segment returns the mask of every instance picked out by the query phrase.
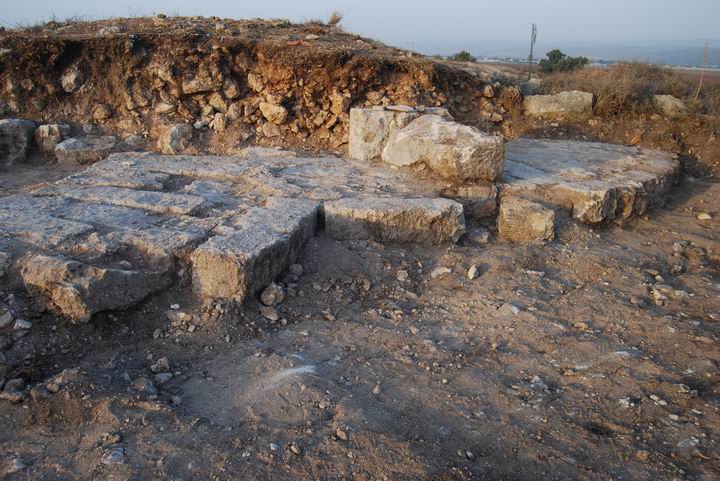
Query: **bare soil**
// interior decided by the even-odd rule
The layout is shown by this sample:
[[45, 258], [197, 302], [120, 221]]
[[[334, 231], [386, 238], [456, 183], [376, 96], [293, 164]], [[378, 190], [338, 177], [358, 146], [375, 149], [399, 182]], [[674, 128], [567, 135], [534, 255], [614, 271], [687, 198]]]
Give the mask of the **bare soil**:
[[[385, 246], [370, 242], [336, 242], [321, 235], [308, 243], [300, 260], [305, 270], [295, 291], [278, 307], [282, 320], [272, 324], [259, 314], [259, 303], [197, 305], [187, 286], [178, 286], [129, 311], [99, 315], [87, 325], [69, 325], [36, 308], [22, 292], [1, 295], [34, 325], [25, 337], [8, 330], [1, 333], [3, 352], [13, 369], [5, 378], [20, 376], [33, 385], [70, 367], [80, 370], [57, 395], [14, 405], [4, 401], [0, 417], [0, 455], [6, 472], [18, 459], [26, 466], [4, 479], [598, 479], [718, 479], [720, 427], [718, 296], [720, 292], [719, 185], [689, 177], [678, 186], [669, 205], [625, 226], [591, 229], [564, 218], [554, 242], [517, 246], [491, 237], [488, 245], [461, 244], [440, 248]], [[150, 366], [160, 357], [168, 357], [175, 376], [154, 395], [135, 391], [130, 383], [141, 376], [153, 377]], [[672, 293], [658, 306], [651, 292], [657, 284], [671, 285]], [[175, 302], [189, 317], [173, 325], [165, 314]], [[452, 274], [433, 279], [430, 274], [438, 266], [450, 267]], [[471, 281], [465, 273], [472, 264], [480, 267], [481, 277]], [[120, 465], [101, 462], [121, 447]], [[699, 212], [711, 213], [713, 221], [696, 220]]]

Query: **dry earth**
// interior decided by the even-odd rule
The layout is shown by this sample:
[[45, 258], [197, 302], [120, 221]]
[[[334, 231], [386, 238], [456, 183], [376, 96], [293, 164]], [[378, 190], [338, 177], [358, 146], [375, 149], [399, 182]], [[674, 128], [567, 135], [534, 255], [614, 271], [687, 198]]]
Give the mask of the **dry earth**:
[[[527, 120], [518, 116], [518, 100], [494, 95], [491, 108], [503, 121], [490, 122], [465, 100], [482, 103], [487, 78], [320, 26], [294, 27], [282, 22], [232, 22], [207, 19], [167, 19], [48, 26], [0, 34], [0, 45], [32, 44], [17, 61], [38, 80], [32, 87], [7, 69], [0, 72], [17, 86], [4, 92], [6, 104], [36, 97], [41, 104], [28, 107], [28, 119], [71, 122], [77, 132], [92, 115], [91, 107], [74, 109], [37, 89], [58, 84], [63, 68], [98, 51], [120, 56], [124, 73], [145, 62], [142, 50], [165, 60], [174, 39], [185, 39], [179, 50], [200, 48], [185, 60], [195, 69], [211, 37], [248, 63], [217, 61], [224, 75], [273, 72], [271, 86], [287, 85], [286, 105], [297, 102], [309, 111], [288, 109], [307, 136], [268, 137], [256, 111], [223, 134], [204, 129], [190, 149], [206, 152], [233, 151], [249, 143], [284, 143], [343, 151], [348, 114], [338, 114], [331, 135], [308, 119], [330, 109], [310, 107], [335, 79], [324, 74], [308, 96], [282, 73], [309, 65], [334, 45], [332, 61], [354, 59], [337, 75], [345, 79], [364, 71], [358, 83], [346, 82], [353, 106], [373, 104], [366, 94], [390, 87], [388, 101], [420, 102], [429, 85], [460, 121], [518, 135], [607, 140], [680, 152], [686, 175], [670, 192], [668, 203], [617, 225], [586, 226], [559, 212], [555, 240], [519, 245], [498, 238], [493, 219], [471, 222], [459, 243], [437, 247], [404, 246], [359, 240], [337, 241], [320, 232], [308, 241], [285, 283], [291, 285], [275, 316], [262, 315], [260, 300], [199, 302], [186, 278], [129, 310], [97, 313], [88, 324], [74, 324], [52, 314], [16, 285], [0, 284], [0, 303], [33, 324], [28, 329], [0, 328], [0, 380], [22, 379], [32, 390], [25, 401], [0, 400], [0, 473], [8, 480], [201, 480], [269, 479], [356, 480], [720, 480], [720, 184], [700, 175], [717, 169], [717, 149], [703, 119], [676, 122], [648, 117], [597, 122]], [[51, 182], [80, 169], [37, 162], [0, 171], [0, 197], [51, 188]], [[123, 97], [99, 128], [119, 135], [140, 132], [150, 141], [154, 124], [178, 120], [158, 116], [152, 108], [129, 110]], [[89, 105], [110, 100], [115, 84], [83, 93]], [[57, 47], [57, 66], [39, 72], [38, 58]], [[425, 183], [377, 182], [389, 190], [418, 189]], [[250, 105], [258, 92], [243, 84], [241, 100]], [[238, 143], [238, 133], [252, 124], [251, 135]], [[109, 40], [102, 42], [95, 33], [106, 26]], [[127, 36], [135, 30], [137, 38], [125, 52]], [[287, 61], [274, 71], [268, 58]], [[180, 101], [206, 102], [203, 94]], [[136, 81], [152, 82], [143, 72]]]

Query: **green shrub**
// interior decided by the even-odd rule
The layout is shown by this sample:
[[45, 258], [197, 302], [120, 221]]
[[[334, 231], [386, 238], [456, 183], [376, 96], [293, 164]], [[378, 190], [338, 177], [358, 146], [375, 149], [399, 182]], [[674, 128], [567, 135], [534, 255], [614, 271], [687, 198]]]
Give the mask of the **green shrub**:
[[476, 62], [477, 59], [468, 52], [464, 50], [463, 50], [451, 56], [452, 60], [468, 62]]
[[590, 62], [587, 57], [570, 57], [563, 53], [558, 49], [554, 49], [546, 54], [547, 59], [541, 59], [539, 62], [540, 70], [545, 73], [560, 72], [575, 70], [582, 68]]

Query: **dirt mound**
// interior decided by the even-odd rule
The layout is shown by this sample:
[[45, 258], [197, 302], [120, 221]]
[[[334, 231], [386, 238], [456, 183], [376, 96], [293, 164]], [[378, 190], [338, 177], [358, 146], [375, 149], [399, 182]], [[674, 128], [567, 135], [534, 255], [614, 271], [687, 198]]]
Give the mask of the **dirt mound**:
[[274, 145], [344, 151], [348, 141], [349, 107], [396, 104], [446, 106], [459, 121], [489, 130], [510, 130], [512, 113], [518, 109], [520, 96], [516, 87], [505, 87], [478, 74], [375, 42], [317, 22], [297, 25], [284, 21], [241, 21], [212, 18], [173, 18], [161, 17], [59, 24], [52, 22], [37, 28], [0, 32], [0, 114], [46, 122], [72, 123], [77, 128], [91, 121], [103, 131], [123, 136], [142, 134], [151, 149], [171, 124], [186, 123], [195, 126], [192, 150], [225, 153], [247, 144]]

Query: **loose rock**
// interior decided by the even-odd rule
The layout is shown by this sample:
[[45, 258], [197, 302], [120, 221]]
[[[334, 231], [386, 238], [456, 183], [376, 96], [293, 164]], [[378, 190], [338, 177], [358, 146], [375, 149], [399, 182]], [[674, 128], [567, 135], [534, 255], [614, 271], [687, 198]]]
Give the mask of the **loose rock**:
[[514, 242], [521, 243], [542, 239], [549, 240], [554, 238], [554, 211], [545, 207], [540, 204], [516, 197], [506, 197], [501, 201], [497, 224], [500, 237]]

